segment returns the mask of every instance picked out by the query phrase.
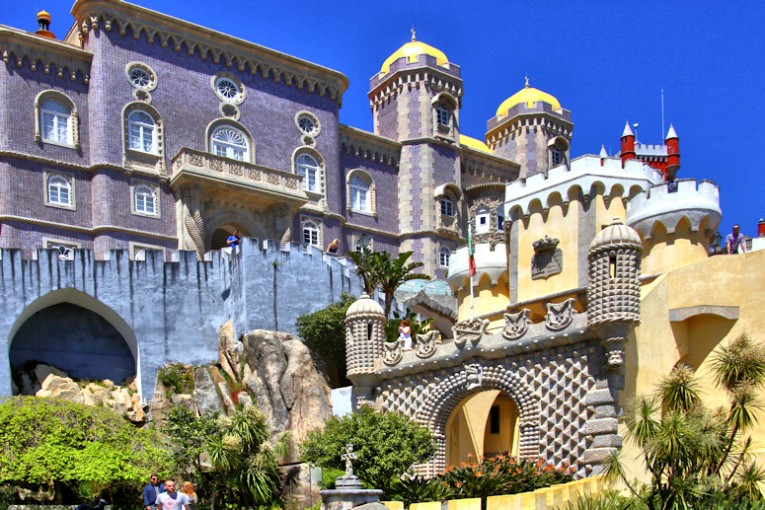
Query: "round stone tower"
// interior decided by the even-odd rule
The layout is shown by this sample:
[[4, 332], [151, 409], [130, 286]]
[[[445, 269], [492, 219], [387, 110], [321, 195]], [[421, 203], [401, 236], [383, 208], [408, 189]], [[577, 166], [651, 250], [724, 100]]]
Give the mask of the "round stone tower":
[[346, 353], [347, 375], [353, 384], [354, 407], [367, 404], [374, 404], [374, 389], [372, 385], [372, 379], [375, 369], [377, 360], [382, 358], [383, 344], [385, 336], [385, 316], [382, 307], [368, 295], [364, 293], [348, 309], [346, 313]]
[[619, 218], [615, 218], [610, 225], [602, 230], [591, 242], [588, 255], [589, 267], [589, 279], [587, 311], [589, 328], [595, 331], [602, 341], [606, 351], [608, 368], [619, 371], [623, 365], [624, 343], [629, 332], [640, 319], [640, 275], [642, 244], [638, 233], [633, 229], [623, 224]]

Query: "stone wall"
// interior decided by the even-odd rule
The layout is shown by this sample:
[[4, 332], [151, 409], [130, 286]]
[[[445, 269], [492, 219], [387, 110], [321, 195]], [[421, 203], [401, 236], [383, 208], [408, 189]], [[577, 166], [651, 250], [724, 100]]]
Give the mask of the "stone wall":
[[[338, 299], [342, 292], [361, 293], [357, 275], [343, 264], [343, 260], [325, 256], [318, 249], [305, 253], [300, 245], [292, 245], [287, 252], [275, 245], [264, 248], [255, 241], [245, 238], [241, 252], [232, 257], [220, 252], [212, 252], [208, 261], [197, 261], [194, 252], [179, 252], [179, 262], [164, 263], [160, 252], [148, 252], [145, 262], [130, 261], [126, 251], [112, 251], [108, 260], [96, 260], [91, 250], [76, 250], [73, 261], [60, 260], [57, 251], [39, 250], [34, 260], [23, 259], [19, 250], [0, 250], [0, 292], [5, 297], [0, 303], [0, 349], [9, 354], [16, 332], [37, 312], [62, 303], [75, 304], [102, 317], [120, 333], [135, 360], [137, 385], [144, 400], [153, 393], [157, 368], [166, 363], [205, 364], [218, 358], [218, 329], [230, 319], [238, 335], [258, 328], [294, 333], [295, 320], [301, 314], [318, 310]], [[11, 395], [11, 369], [7, 362], [0, 365], [0, 396]], [[49, 338], [40, 340], [39, 344], [54, 347], [58, 339], [52, 329]], [[85, 338], [84, 353], [89, 348]]]

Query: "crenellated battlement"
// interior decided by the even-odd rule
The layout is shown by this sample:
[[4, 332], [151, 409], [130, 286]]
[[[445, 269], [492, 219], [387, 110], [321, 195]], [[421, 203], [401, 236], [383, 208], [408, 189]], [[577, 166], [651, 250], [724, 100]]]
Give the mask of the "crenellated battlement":
[[656, 184], [634, 196], [627, 204], [627, 224], [636, 229], [644, 239], [651, 239], [654, 227], [660, 223], [669, 234], [674, 233], [679, 223], [685, 218], [690, 224], [691, 231], [697, 231], [706, 220], [705, 229], [716, 230], [722, 215], [719, 203], [719, 187], [711, 181], [697, 181], [693, 179], [683, 179], [670, 183]]
[[662, 174], [649, 166], [636, 160], [630, 160], [623, 166], [619, 158], [601, 158], [590, 154], [573, 159], [570, 168], [563, 164], [550, 170], [547, 176], [540, 174], [533, 175], [524, 181], [520, 180], [509, 183], [506, 188], [506, 203], [505, 207], [506, 217], [515, 220], [528, 216], [534, 207], [545, 210], [555, 203], [567, 203], [573, 200], [588, 199], [596, 194], [611, 196], [630, 197], [664, 181]]

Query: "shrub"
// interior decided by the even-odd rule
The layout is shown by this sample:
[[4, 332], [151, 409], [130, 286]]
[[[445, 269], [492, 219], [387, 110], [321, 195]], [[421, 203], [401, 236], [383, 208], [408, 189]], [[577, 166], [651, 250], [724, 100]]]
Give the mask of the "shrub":
[[192, 393], [194, 389], [194, 381], [193, 368], [180, 363], [173, 363], [160, 367], [157, 377], [170, 394], [174, 388], [174, 393]]
[[571, 471], [567, 466], [556, 468], [539, 460], [535, 462], [527, 459], [517, 460], [509, 456], [501, 455], [494, 457], [481, 459], [477, 461], [469, 462], [448, 468], [438, 479], [444, 482], [453, 492], [456, 498], [483, 498], [488, 496], [504, 494], [513, 494], [535, 490], [539, 488], [567, 482], [573, 479]]
[[382, 489], [386, 496], [392, 494], [392, 485], [394, 477], [400, 477], [412, 464], [425, 461], [435, 453], [435, 444], [429, 430], [417, 424], [405, 416], [391, 412], [378, 413], [372, 407], [363, 407], [358, 413], [350, 414], [341, 418], [333, 417], [328, 420], [324, 429], [311, 432], [301, 446], [301, 456], [304, 461], [326, 468], [344, 469], [345, 465], [340, 456], [345, 450], [346, 444], [353, 444], [357, 459], [353, 464], [355, 474], [370, 488]]
[[426, 479], [418, 476], [396, 479], [392, 485], [392, 493], [390, 496], [391, 500], [399, 501], [403, 501], [406, 506], [419, 502], [425, 502], [442, 501], [450, 499], [454, 496], [452, 489], [443, 481], [437, 478], [431, 479]]

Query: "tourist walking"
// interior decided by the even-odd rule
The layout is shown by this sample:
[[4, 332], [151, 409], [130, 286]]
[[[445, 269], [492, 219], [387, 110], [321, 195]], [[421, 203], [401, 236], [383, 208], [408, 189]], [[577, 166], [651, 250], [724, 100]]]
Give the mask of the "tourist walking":
[[175, 481], [171, 479], [167, 479], [164, 484], [165, 492], [160, 492], [157, 497], [156, 504], [159, 510], [181, 510], [185, 507], [190, 504], [189, 497], [185, 494], [180, 492], [176, 492]]
[[190, 500], [189, 504], [183, 506], [183, 510], [197, 510], [198, 504], [198, 500], [192, 482], [187, 481], [182, 484], [181, 492], [187, 496]]
[[154, 472], [150, 477], [150, 483], [143, 488], [143, 503], [145, 510], [152, 510], [156, 508], [156, 502], [158, 494], [164, 491], [164, 484], [160, 483], [158, 475]]

